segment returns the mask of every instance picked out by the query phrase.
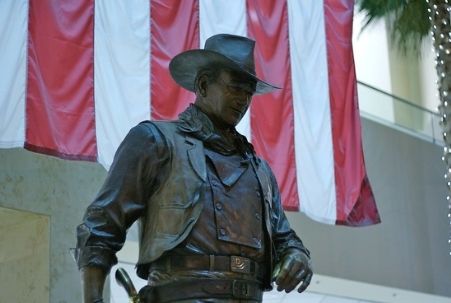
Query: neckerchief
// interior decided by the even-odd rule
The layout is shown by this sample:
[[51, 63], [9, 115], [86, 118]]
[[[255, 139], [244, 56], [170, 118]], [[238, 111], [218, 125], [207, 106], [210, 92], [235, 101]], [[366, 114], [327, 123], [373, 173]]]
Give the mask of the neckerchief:
[[188, 108], [179, 115], [179, 120], [178, 129], [204, 142], [204, 146], [205, 146], [225, 155], [229, 155], [238, 153], [245, 154], [248, 156], [255, 154], [252, 146], [245, 137], [238, 133], [234, 127], [227, 130], [229, 139], [227, 140], [214, 126], [211, 120], [194, 104], [190, 104]]

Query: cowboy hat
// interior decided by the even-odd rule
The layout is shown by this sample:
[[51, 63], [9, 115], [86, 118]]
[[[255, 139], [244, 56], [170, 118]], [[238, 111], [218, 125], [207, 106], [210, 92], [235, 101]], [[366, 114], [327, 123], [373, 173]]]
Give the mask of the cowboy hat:
[[204, 49], [196, 49], [185, 51], [175, 56], [171, 61], [169, 65], [169, 69], [172, 77], [179, 85], [190, 91], [195, 91], [195, 80], [198, 72], [202, 69], [208, 66], [215, 65], [226, 67], [246, 74], [256, 81], [256, 89], [255, 94], [264, 94], [280, 88], [260, 79], [256, 76], [255, 69], [253, 51], [254, 51], [255, 41], [245, 37], [227, 34], [218, 34], [207, 39], [205, 43]]

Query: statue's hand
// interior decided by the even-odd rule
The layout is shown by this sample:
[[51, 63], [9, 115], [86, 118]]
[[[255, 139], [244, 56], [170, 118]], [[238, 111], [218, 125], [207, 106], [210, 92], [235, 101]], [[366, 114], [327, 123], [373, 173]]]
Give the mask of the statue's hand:
[[310, 258], [303, 252], [297, 249], [289, 249], [281, 259], [279, 263], [276, 264], [272, 277], [275, 281], [277, 285], [277, 290], [280, 291], [284, 290], [288, 293], [295, 289], [298, 284], [302, 282], [298, 289], [299, 294], [307, 288], [311, 281], [313, 275], [311, 263]]
[[86, 266], [81, 269], [82, 286], [83, 294], [83, 303], [102, 303], [104, 302], [102, 298], [103, 289], [107, 273], [102, 268], [96, 267]]

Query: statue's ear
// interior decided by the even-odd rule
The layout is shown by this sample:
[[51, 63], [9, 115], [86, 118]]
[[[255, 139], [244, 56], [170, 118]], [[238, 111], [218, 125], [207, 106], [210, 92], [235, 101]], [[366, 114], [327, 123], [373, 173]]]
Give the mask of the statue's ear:
[[202, 97], [206, 97], [207, 93], [207, 88], [209, 84], [208, 77], [208, 75], [204, 73], [202, 73], [196, 78], [195, 85], [195, 89], [196, 93], [199, 93]]

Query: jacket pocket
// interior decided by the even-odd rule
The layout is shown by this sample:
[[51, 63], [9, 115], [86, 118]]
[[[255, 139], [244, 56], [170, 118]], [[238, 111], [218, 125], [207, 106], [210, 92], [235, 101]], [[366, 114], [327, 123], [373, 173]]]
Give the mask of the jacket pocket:
[[170, 208], [183, 209], [190, 207], [199, 201], [201, 192], [201, 188], [199, 188], [189, 195], [189, 193], [184, 192], [177, 194], [171, 195], [171, 199], [165, 200], [161, 200], [159, 203], [160, 209], [166, 209]]

